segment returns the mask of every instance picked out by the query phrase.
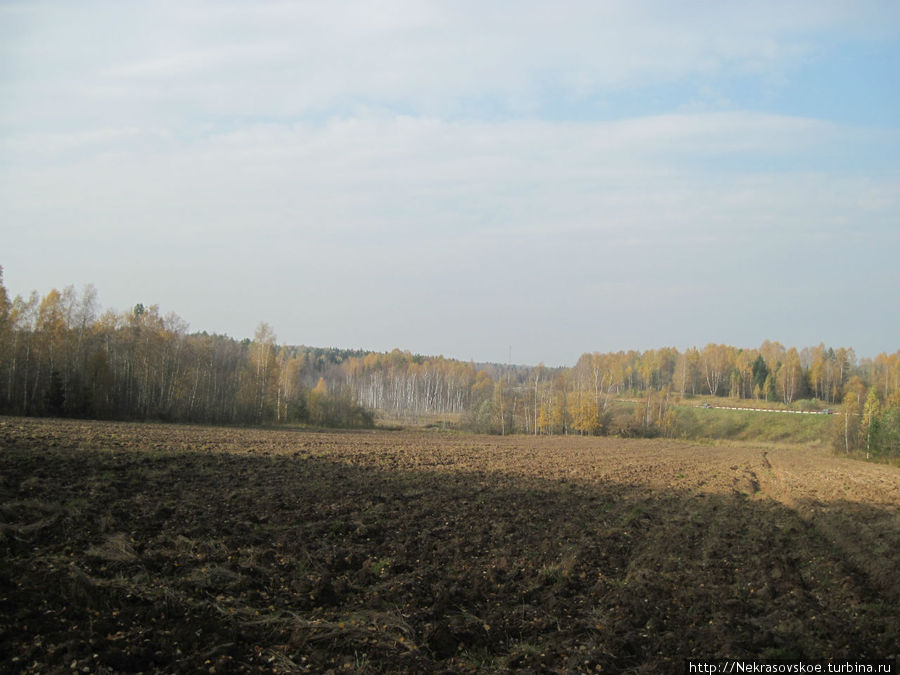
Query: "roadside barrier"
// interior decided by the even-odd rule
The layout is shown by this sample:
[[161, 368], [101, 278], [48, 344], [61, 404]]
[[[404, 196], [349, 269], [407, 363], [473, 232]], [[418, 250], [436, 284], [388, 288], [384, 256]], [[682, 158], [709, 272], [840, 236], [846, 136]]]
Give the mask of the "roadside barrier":
[[836, 412], [831, 410], [815, 411], [788, 410], [780, 409], [767, 409], [743, 407], [731, 407], [721, 406], [701, 405], [696, 407], [700, 408], [732, 410], [740, 410], [760, 412], [785, 413], [800, 414], [825, 415], [836, 414]]

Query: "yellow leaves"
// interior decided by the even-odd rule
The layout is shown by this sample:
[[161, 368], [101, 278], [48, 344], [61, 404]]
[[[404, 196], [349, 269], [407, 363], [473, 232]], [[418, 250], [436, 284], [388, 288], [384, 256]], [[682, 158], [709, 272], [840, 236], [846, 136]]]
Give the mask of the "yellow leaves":
[[573, 425], [576, 430], [584, 434], [594, 434], [599, 432], [601, 427], [599, 409], [592, 396], [579, 392], [574, 409], [574, 414]]

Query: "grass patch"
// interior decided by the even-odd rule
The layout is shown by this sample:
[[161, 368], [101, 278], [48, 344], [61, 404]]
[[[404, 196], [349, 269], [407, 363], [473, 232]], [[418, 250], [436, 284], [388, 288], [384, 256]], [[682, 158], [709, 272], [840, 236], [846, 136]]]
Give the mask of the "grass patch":
[[677, 407], [676, 412], [678, 421], [677, 426], [679, 436], [688, 439], [744, 440], [808, 444], [809, 443], [826, 443], [833, 418], [829, 415], [813, 415], [755, 411]]

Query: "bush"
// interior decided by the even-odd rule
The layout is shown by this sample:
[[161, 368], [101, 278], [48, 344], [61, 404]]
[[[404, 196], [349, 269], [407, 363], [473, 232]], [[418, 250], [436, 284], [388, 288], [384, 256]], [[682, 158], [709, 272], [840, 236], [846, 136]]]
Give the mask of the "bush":
[[900, 458], [900, 408], [887, 408], [879, 417], [877, 424], [873, 425], [872, 454], [881, 458]]
[[660, 428], [655, 424], [644, 425], [637, 421], [631, 420], [620, 429], [618, 435], [625, 438], [656, 438], [662, 435]]
[[494, 426], [494, 411], [491, 399], [485, 399], [480, 404], [469, 409], [466, 414], [463, 424], [465, 428], [476, 433], [492, 433], [495, 431]]
[[64, 384], [61, 376], [58, 370], [54, 369], [51, 373], [49, 388], [45, 395], [44, 400], [46, 409], [50, 415], [60, 417], [64, 414], [66, 397]]
[[371, 428], [375, 426], [373, 413], [357, 403], [349, 394], [337, 394], [323, 393], [311, 390], [289, 402], [287, 406], [287, 418], [288, 422], [307, 424], [324, 427], [347, 428]]
[[349, 396], [342, 396], [324, 395], [318, 402], [318, 414], [316, 419], [311, 419], [312, 423], [320, 426], [344, 428], [374, 428], [374, 415], [359, 405]]

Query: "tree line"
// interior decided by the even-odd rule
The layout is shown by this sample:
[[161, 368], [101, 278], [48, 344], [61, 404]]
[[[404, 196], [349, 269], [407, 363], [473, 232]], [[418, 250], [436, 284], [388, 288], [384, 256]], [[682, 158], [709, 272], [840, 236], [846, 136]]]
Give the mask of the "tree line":
[[[747, 406], [819, 409], [830, 407], [844, 414], [836, 416], [835, 446], [849, 452], [869, 449], [870, 453], [900, 456], [900, 351], [858, 360], [853, 348], [817, 346], [798, 349], [767, 340], [758, 348], [749, 350], [715, 343], [680, 351], [674, 348], [584, 354], [572, 369], [467, 363], [441, 358], [428, 358], [396, 350], [390, 353], [350, 356], [331, 367], [364, 404], [380, 412], [412, 420], [459, 413], [467, 428], [488, 433], [664, 435], [675, 437], [680, 433], [676, 404], [696, 396], [728, 398]], [[623, 417], [615, 401], [630, 399], [633, 413]]]
[[188, 333], [188, 325], [174, 313], [162, 314], [158, 306], [138, 304], [125, 313], [100, 309], [96, 290], [89, 285], [79, 293], [71, 286], [61, 291], [54, 289], [41, 298], [37, 293], [11, 300], [3, 284], [0, 267], [0, 413], [20, 415], [46, 415], [112, 419], [131, 419], [228, 424], [260, 424], [296, 422], [322, 426], [361, 427], [374, 425], [373, 414], [358, 404], [350, 390], [339, 386], [333, 388], [315, 374], [328, 359], [299, 347], [278, 345], [270, 325], [261, 322], [252, 340], [205, 333]]
[[[836, 417], [835, 446], [845, 451], [900, 456], [900, 351], [859, 360], [852, 348], [818, 346], [799, 349], [768, 340], [751, 350], [713, 343], [699, 347], [584, 353], [573, 368], [474, 363], [395, 350], [384, 353], [278, 344], [273, 328], [262, 322], [251, 340], [189, 331], [187, 323], [173, 313], [162, 314], [158, 306], [138, 304], [124, 313], [101, 309], [93, 286], [77, 291], [71, 287], [9, 300], [0, 270], [0, 410], [6, 414], [75, 416], [120, 419], [150, 419], [227, 424], [304, 423], [325, 426], [372, 426], [375, 414], [387, 419], [409, 422], [446, 418], [475, 431], [493, 433], [679, 435], [675, 403], [696, 396], [729, 397], [759, 406], [821, 404], [847, 413]], [[632, 399], [632, 415], [624, 421], [613, 403], [624, 398]]]

